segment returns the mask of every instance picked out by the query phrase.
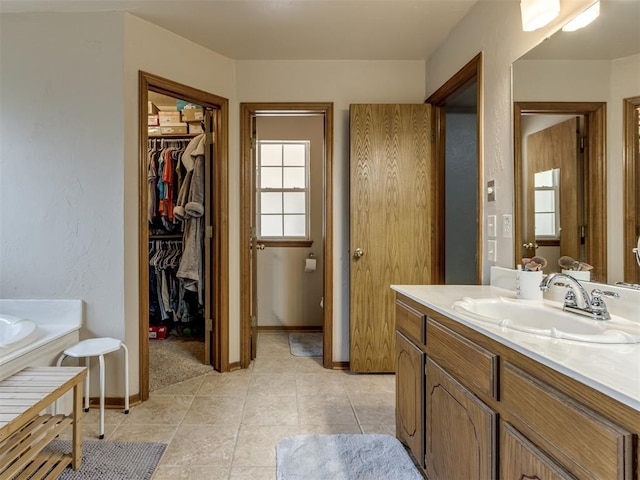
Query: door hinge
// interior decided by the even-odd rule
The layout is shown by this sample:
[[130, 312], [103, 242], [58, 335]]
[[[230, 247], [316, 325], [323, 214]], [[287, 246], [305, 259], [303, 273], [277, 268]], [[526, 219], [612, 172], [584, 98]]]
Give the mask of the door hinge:
[[[586, 226], [584, 225], [580, 225], [578, 228], [578, 233], [581, 240], [584, 240], [586, 237]], [[583, 241], [582, 243], [584, 243]]]
[[205, 230], [205, 234], [206, 238], [213, 238], [214, 232], [214, 228], [211, 224], [210, 226], [206, 226]]
[[255, 238], [256, 238], [256, 228], [253, 224], [250, 228], [250, 235], [252, 239]]
[[435, 129], [432, 129], [431, 132], [431, 140], [434, 141], [435, 141], [436, 138]]
[[252, 149], [255, 149], [256, 147], [256, 138], [252, 137], [251, 139], [250, 137], [250, 145]]
[[586, 137], [582, 136], [584, 137], [580, 137], [579, 148], [580, 146], [580, 152], [584, 152], [585, 148], [585, 139]]
[[207, 318], [205, 323], [206, 323], [205, 327], [207, 332], [209, 332], [213, 331], [213, 322], [211, 318]]
[[257, 327], [257, 317], [254, 315], [253, 314], [250, 318], [250, 325], [253, 329], [253, 327]]
[[210, 145], [214, 143], [215, 137], [214, 132], [207, 132], [205, 136], [205, 140], [207, 145]]

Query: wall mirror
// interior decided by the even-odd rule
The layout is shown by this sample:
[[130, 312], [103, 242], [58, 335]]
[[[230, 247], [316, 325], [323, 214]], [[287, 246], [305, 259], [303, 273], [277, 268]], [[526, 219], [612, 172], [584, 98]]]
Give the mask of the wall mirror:
[[[624, 132], [624, 101], [640, 95], [640, 10], [634, 0], [601, 0], [600, 16], [586, 28], [573, 32], [558, 31], [519, 59], [513, 65], [515, 203], [514, 208], [514, 248], [516, 264], [524, 257], [538, 255], [547, 258], [546, 273], [559, 271], [558, 258], [565, 255], [593, 266], [590, 275], [591, 280], [601, 282], [622, 280], [628, 263], [636, 262], [623, 231], [632, 212], [637, 217], [637, 195], [630, 201], [638, 185], [627, 185], [627, 177], [637, 178], [638, 165], [637, 144], [634, 152], [630, 151]], [[607, 176], [611, 187], [615, 186], [615, 193], [607, 195]], [[628, 195], [622, 196], [624, 178], [625, 188], [633, 188]]]

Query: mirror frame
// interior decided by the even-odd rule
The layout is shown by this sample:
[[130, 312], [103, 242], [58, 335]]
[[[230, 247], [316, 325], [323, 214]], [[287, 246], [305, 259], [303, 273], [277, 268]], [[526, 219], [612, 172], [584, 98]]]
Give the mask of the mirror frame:
[[514, 235], [514, 253], [515, 265], [521, 264], [523, 239], [522, 230], [522, 212], [524, 190], [522, 179], [523, 172], [522, 157], [522, 131], [521, 116], [531, 114], [561, 114], [584, 115], [587, 129], [587, 140], [585, 146], [584, 172], [585, 222], [587, 229], [586, 257], [589, 264], [593, 265], [591, 281], [606, 283], [607, 277], [606, 168], [606, 103], [602, 102], [514, 102]]
[[640, 284], [640, 269], [632, 255], [631, 250], [637, 246], [637, 239], [640, 234], [638, 220], [640, 216], [640, 202], [638, 190], [640, 186], [637, 179], [640, 174], [639, 170], [640, 148], [638, 138], [638, 117], [636, 111], [640, 104], [640, 96], [623, 99], [623, 113], [624, 143], [623, 154], [624, 210], [624, 244], [623, 248], [624, 270], [624, 281], [629, 283]]

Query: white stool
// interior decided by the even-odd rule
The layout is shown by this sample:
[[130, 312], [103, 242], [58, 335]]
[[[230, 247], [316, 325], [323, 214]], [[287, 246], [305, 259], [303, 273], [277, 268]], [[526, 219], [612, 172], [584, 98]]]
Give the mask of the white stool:
[[129, 414], [129, 389], [128, 366], [128, 350], [125, 344], [119, 340], [107, 337], [84, 340], [64, 350], [57, 362], [57, 366], [61, 365], [63, 360], [67, 357], [71, 357], [78, 358], [82, 357], [86, 359], [87, 373], [85, 384], [85, 412], [89, 412], [89, 391], [90, 379], [89, 375], [90, 357], [95, 356], [99, 356], [100, 370], [100, 413], [99, 436], [100, 440], [104, 438], [104, 392], [105, 384], [104, 361], [104, 355], [123, 348], [125, 355], [125, 414]]

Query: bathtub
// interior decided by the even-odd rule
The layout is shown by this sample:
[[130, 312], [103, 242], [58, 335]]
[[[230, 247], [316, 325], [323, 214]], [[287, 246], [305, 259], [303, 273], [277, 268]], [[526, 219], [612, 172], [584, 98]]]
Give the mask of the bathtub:
[[0, 333], [0, 379], [5, 378], [28, 366], [48, 366], [55, 365], [57, 359], [64, 350], [79, 341], [79, 330], [83, 323], [83, 302], [79, 300], [54, 300], [0, 299], [0, 318], [5, 318], [4, 327], [0, 327], [4, 333]]

